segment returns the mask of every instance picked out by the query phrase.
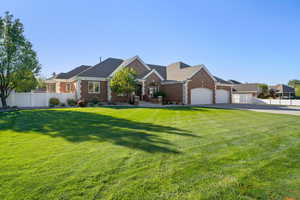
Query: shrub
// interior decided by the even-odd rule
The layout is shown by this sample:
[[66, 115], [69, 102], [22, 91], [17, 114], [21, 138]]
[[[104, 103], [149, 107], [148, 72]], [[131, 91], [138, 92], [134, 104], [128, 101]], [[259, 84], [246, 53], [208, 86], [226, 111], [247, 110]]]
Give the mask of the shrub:
[[155, 92], [153, 95], [156, 99], [158, 96], [162, 96], [164, 99], [166, 96], [167, 95], [163, 92], [161, 91], [157, 91], [159, 92]]
[[81, 107], [86, 107], [87, 106], [87, 102], [83, 100], [79, 100], [77, 103], [78, 106]]
[[89, 103], [94, 104], [98, 104], [99, 102], [99, 100], [95, 98], [90, 101], [89, 102]]
[[50, 97], [49, 102], [50, 107], [52, 107], [56, 106], [60, 104], [60, 102], [58, 98], [51, 98]]
[[87, 104], [88, 107], [95, 107], [96, 105], [96, 104], [89, 102]]
[[73, 99], [67, 99], [67, 104], [70, 106], [75, 106], [76, 105], [76, 101]]
[[108, 105], [117, 105], [115, 102], [111, 101], [110, 102], [109, 100]]
[[65, 107], [67, 105], [65, 103], [61, 103], [60, 106]]
[[104, 105], [100, 102], [99, 102], [95, 105], [97, 106], [101, 106]]

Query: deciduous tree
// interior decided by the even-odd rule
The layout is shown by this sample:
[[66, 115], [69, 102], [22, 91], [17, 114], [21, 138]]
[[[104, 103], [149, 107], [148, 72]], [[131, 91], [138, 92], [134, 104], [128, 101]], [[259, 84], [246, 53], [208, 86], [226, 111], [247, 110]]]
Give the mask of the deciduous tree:
[[125, 67], [115, 73], [110, 81], [110, 85], [113, 92], [117, 94], [126, 94], [126, 95], [130, 101], [131, 94], [136, 90], [137, 85], [136, 76], [136, 71], [131, 68]]
[[6, 12], [4, 17], [0, 17], [0, 96], [3, 107], [7, 107], [6, 100], [10, 93], [17, 88], [21, 87], [26, 83], [30, 83], [32, 88], [32, 84], [36, 84], [34, 80], [36, 76], [40, 70], [40, 65], [37, 58], [36, 52], [32, 48], [32, 44], [25, 38], [23, 25], [19, 19], [14, 19], [12, 15]]

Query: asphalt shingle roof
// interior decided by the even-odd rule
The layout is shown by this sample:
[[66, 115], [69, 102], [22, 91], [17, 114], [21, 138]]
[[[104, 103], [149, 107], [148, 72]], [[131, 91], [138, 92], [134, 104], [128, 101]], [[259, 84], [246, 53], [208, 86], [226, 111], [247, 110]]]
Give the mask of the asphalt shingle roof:
[[151, 64], [147, 64], [151, 69], [155, 69], [165, 80], [167, 77], [167, 71], [166, 66], [156, 65]]
[[228, 80], [228, 82], [230, 82], [232, 84], [243, 84], [241, 82], [234, 80], [230, 79], [232, 80]]
[[78, 67], [77, 67], [74, 69], [66, 73], [61, 73], [59, 74], [54, 78], [59, 79], [68, 79], [73, 77], [86, 70], [92, 66], [82, 65]]
[[234, 91], [237, 92], [259, 92], [260, 88], [259, 90], [259, 85], [261, 84], [257, 83], [247, 83], [245, 84], [238, 84], [233, 86]]
[[123, 63], [123, 61], [122, 59], [112, 58], [108, 58], [102, 62], [99, 63], [87, 70], [82, 73], [79, 74], [79, 76], [90, 77], [100, 77], [105, 78], [109, 76], [117, 67]]
[[[135, 57], [126, 60], [115, 58], [108, 58], [92, 67], [83, 65], [67, 73], [60, 73], [56, 78], [66, 79], [70, 78], [76, 75], [83, 77], [95, 77], [106, 78], [121, 65], [126, 65], [132, 61]], [[178, 62], [170, 65], [168, 67], [160, 65], [148, 64], [146, 65], [152, 70], [154, 69], [166, 80], [183, 81], [189, 78], [203, 67], [202, 65], [191, 66], [182, 62]], [[137, 78], [142, 78], [146, 76], [150, 71], [149, 69], [142, 74], [139, 74]], [[221, 78], [215, 77], [218, 82], [226, 84], [231, 84]]]
[[214, 76], [214, 77], [218, 83], [225, 84], [233, 84], [228, 81], [226, 81], [216, 76]]

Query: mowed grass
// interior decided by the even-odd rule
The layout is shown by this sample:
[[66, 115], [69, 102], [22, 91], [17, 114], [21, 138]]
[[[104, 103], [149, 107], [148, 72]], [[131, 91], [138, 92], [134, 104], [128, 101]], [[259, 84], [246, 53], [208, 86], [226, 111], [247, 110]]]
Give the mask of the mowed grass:
[[165, 108], [115, 108], [83, 108], [23, 111], [7, 113], [0, 113], [0, 199], [85, 199], [128, 199], [132, 200], [153, 199], [268, 199], [300, 199], [300, 116], [278, 115], [245, 111], [215, 109], [191, 107]]

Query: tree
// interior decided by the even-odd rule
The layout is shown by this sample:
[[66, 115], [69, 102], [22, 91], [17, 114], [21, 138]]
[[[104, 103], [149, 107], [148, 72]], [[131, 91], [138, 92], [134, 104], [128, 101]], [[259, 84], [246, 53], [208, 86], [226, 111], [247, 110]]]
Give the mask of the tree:
[[34, 80], [36, 75], [40, 72], [40, 65], [37, 58], [36, 52], [32, 48], [32, 44], [25, 38], [23, 25], [19, 19], [13, 19], [13, 15], [6, 12], [3, 18], [0, 17], [0, 96], [3, 107], [7, 107], [6, 99], [10, 94], [13, 90], [23, 87], [22, 85], [25, 83], [30, 83], [31, 87], [37, 83]]
[[300, 97], [300, 85], [297, 85], [295, 89], [296, 95], [298, 97]]
[[269, 95], [269, 90], [268, 85], [264, 84], [260, 84], [259, 87], [261, 89], [261, 93], [259, 94], [259, 98], [267, 98]]
[[297, 85], [300, 85], [300, 80], [296, 79], [292, 79], [294, 80], [290, 80], [288, 83], [288, 85], [294, 88], [296, 88]]
[[117, 94], [126, 94], [127, 98], [128, 96], [128, 101], [130, 101], [131, 94], [136, 90], [137, 85], [136, 76], [136, 71], [131, 68], [126, 67], [116, 72], [110, 81], [110, 85], [113, 92]]

